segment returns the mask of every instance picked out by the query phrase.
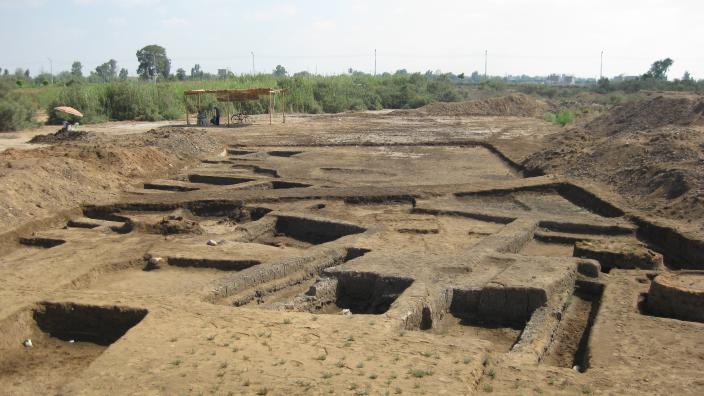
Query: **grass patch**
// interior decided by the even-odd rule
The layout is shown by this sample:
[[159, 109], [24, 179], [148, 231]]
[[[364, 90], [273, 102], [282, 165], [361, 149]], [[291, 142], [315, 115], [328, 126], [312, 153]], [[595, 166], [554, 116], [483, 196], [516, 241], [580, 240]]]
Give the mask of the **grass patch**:
[[434, 373], [430, 370], [418, 369], [412, 369], [408, 371], [410, 375], [416, 378], [421, 378], [432, 375]]

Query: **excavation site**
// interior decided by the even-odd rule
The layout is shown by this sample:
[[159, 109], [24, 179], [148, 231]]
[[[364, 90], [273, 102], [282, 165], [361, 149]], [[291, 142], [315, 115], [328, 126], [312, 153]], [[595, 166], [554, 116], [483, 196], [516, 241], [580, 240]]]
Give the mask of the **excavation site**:
[[[562, 128], [541, 119], [543, 102], [517, 94], [468, 107], [470, 114], [449, 108], [314, 115], [286, 114], [286, 123], [262, 115], [244, 127], [144, 123], [139, 128], [119, 123], [84, 127], [89, 133], [0, 152], [2, 234], [0, 244], [0, 394], [84, 395], [105, 394], [156, 395], [343, 395], [594, 394], [704, 394], [704, 233], [701, 196], [702, 127], [700, 122], [636, 125], [649, 111], [617, 107], [576, 128]], [[686, 128], [686, 143], [698, 157], [699, 165], [660, 175], [656, 186], [646, 192], [607, 166], [628, 167], [643, 180], [649, 180], [618, 145], [647, 146], [662, 128]], [[668, 98], [650, 97], [636, 106], [659, 105]], [[648, 171], [652, 173], [659, 155], [650, 151]], [[587, 163], [581, 156], [601, 153]], [[686, 178], [686, 192], [675, 185]], [[487, 106], [498, 110], [476, 115]]]

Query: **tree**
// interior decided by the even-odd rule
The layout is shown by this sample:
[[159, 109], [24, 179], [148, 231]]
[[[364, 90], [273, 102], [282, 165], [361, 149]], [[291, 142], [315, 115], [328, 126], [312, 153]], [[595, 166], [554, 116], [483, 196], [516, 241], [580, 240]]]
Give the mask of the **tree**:
[[694, 80], [693, 79], [690, 74], [689, 71], [685, 71], [682, 78], [682, 81], [686, 82], [690, 82]]
[[83, 77], [82, 70], [83, 66], [80, 61], [75, 61], [72, 63], [71, 70], [71, 76], [79, 78]]
[[610, 88], [610, 80], [605, 77], [601, 77], [597, 82], [597, 92], [601, 93], [605, 93], [609, 92]]
[[9, 74], [9, 70], [7, 69], [5, 69], [3, 73], [3, 76], [8, 76]]
[[139, 65], [137, 73], [142, 79], [152, 79], [162, 75], [163, 79], [168, 77], [170, 73], [171, 61], [167, 56], [165, 48], [158, 45], [148, 45], [136, 52], [136, 54]]
[[127, 80], [128, 76], [128, 71], [126, 68], [122, 68], [119, 73], [119, 78], [122, 82], [123, 81]]
[[272, 74], [277, 77], [283, 77], [287, 75], [288, 73], [285, 68], [281, 65], [277, 65]]
[[26, 78], [30, 78], [30, 70], [28, 69], [26, 69], [24, 73], [24, 75]]
[[457, 75], [457, 78], [461, 79], [459, 80], [464, 80], [465, 76], [465, 73], [459, 73], [461, 74]]
[[111, 58], [109, 61], [103, 64], [96, 67], [95, 74], [102, 82], [106, 82], [113, 81], [117, 76], [117, 61]]
[[177, 68], [176, 76], [179, 81], [184, 81], [186, 78], [186, 72], [183, 68], [179, 68], [178, 70]]
[[203, 72], [201, 69], [201, 67], [199, 64], [195, 64], [193, 68], [191, 70], [191, 79], [202, 79], [204, 73]]
[[652, 64], [648, 72], [645, 73], [642, 77], [643, 80], [650, 80], [667, 81], [667, 72], [670, 67], [674, 62], [671, 58], [665, 58], [657, 61]]

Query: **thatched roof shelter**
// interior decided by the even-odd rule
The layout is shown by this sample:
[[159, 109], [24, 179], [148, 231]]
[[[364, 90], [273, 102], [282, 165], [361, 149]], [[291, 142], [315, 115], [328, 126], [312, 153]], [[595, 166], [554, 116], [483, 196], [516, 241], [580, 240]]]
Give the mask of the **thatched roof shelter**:
[[[208, 89], [190, 90], [184, 92], [184, 99], [192, 96], [196, 96], [200, 105], [200, 95], [214, 95], [219, 102], [240, 102], [258, 100], [264, 96], [269, 96], [269, 107], [270, 123], [272, 122], [273, 112], [275, 106], [276, 96], [282, 95], [283, 109], [283, 121], [285, 124], [285, 94], [289, 91], [284, 88], [280, 89], [268, 88], [251, 88], [247, 89]], [[190, 124], [188, 114], [187, 110], [187, 123]]]

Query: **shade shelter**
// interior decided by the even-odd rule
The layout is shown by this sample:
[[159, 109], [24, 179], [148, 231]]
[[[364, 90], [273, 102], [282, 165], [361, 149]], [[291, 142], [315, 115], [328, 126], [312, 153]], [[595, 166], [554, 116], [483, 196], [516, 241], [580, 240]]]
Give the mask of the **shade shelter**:
[[[198, 108], [200, 111], [201, 95], [215, 95], [218, 102], [233, 102], [231, 103], [259, 100], [264, 96], [268, 96], [268, 109], [270, 124], [273, 122], [273, 114], [275, 110], [277, 96], [279, 97], [282, 104], [282, 109], [283, 123], [285, 123], [285, 95], [288, 89], [258, 88], [251, 88], [247, 89], [205, 89], [184, 91], [184, 100], [187, 102], [188, 98], [196, 95]], [[190, 125], [188, 110], [188, 102], [186, 104], [186, 116], [187, 124]], [[229, 126], [230, 120], [229, 109], [228, 107], [227, 121]]]

